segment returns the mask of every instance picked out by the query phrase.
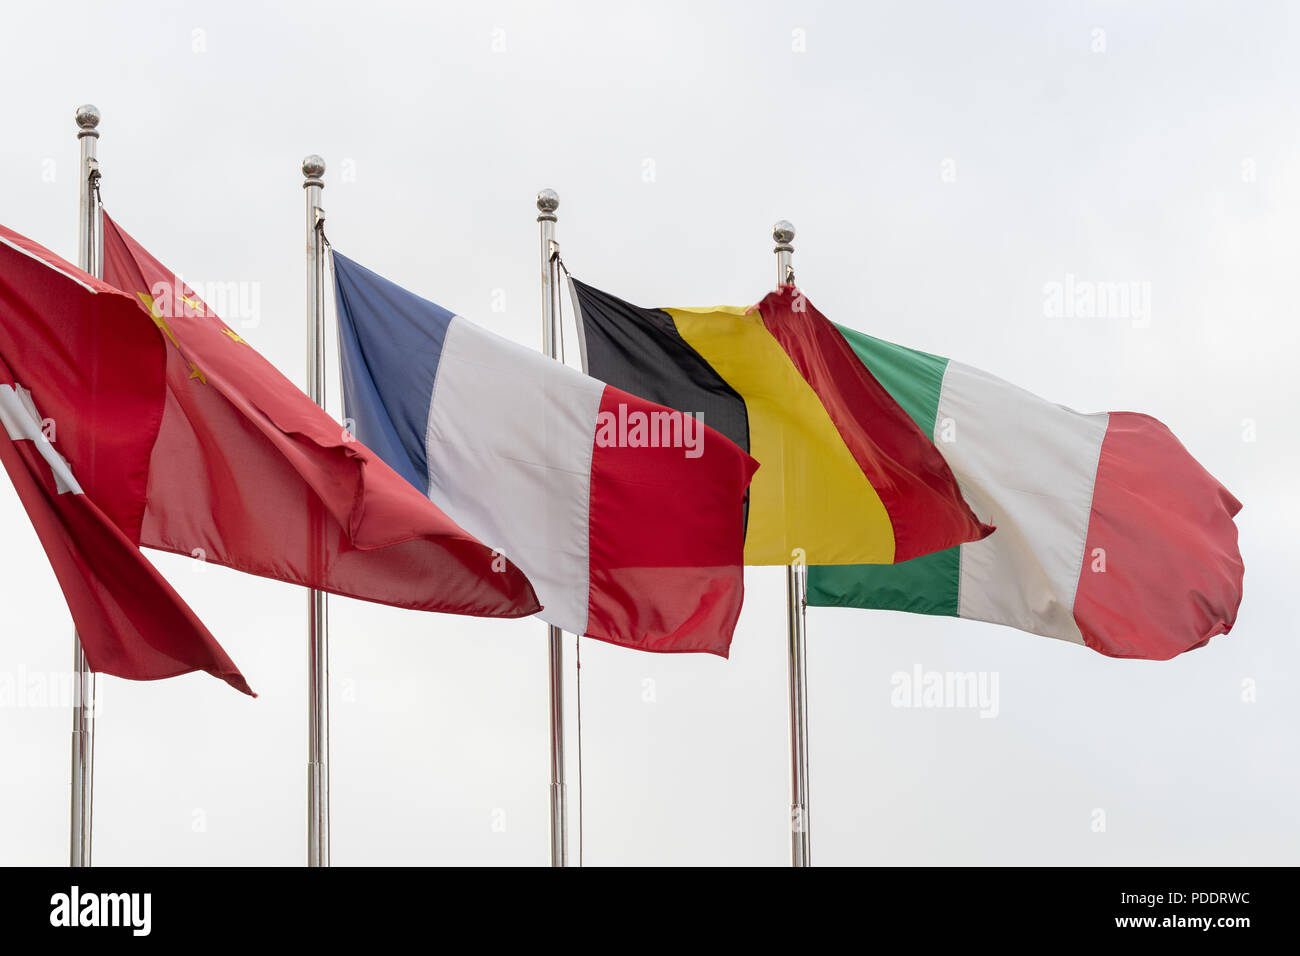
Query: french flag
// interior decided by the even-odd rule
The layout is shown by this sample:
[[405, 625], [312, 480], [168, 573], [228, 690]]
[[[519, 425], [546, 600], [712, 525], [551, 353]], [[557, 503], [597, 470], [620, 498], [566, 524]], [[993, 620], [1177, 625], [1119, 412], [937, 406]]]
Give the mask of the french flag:
[[540, 617], [563, 630], [646, 651], [727, 653], [743, 599], [744, 513], [746, 490], [757, 464], [747, 453], [696, 416], [636, 398], [454, 315], [335, 252], [333, 256], [345, 414], [356, 436], [467, 531], [500, 551], [529, 577], [543, 607]]

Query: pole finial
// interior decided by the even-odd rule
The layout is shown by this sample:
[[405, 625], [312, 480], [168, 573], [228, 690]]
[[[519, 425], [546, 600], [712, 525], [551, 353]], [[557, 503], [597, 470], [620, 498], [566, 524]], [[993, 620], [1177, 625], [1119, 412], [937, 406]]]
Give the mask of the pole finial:
[[795, 236], [795, 228], [788, 220], [780, 220], [773, 225], [772, 236], [777, 245], [775, 251], [793, 251], [792, 243]]
[[87, 136], [98, 137], [97, 127], [101, 119], [100, 110], [92, 104], [83, 104], [76, 109], [75, 120], [79, 130], [79, 137]]
[[316, 154], [310, 154], [303, 159], [301, 167], [305, 179], [304, 188], [312, 186], [323, 186], [323, 176], [326, 168], [324, 159]]
[[558, 194], [554, 189], [544, 188], [537, 193], [536, 204], [539, 211], [538, 221], [556, 220], [555, 214], [560, 202]]

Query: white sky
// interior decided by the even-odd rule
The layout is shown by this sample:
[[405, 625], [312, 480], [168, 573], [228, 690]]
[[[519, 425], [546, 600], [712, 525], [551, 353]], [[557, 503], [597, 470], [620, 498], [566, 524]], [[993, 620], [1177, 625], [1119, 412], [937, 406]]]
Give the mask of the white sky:
[[[531, 346], [539, 344], [536, 189], [560, 191], [558, 239], [575, 275], [641, 305], [750, 304], [773, 283], [770, 223], [788, 217], [798, 229], [794, 262], [801, 287], [832, 320], [983, 368], [1078, 410], [1137, 409], [1160, 417], [1238, 497], [1247, 594], [1234, 633], [1169, 663], [1123, 661], [996, 626], [883, 612], [809, 609], [813, 859], [818, 863], [1295, 863], [1300, 846], [1297, 660], [1297, 301], [1295, 275], [1300, 229], [1300, 67], [1296, 10], [1283, 3], [823, 3], [656, 3], [21, 4], [7, 8], [0, 43], [6, 136], [0, 137], [0, 220], [73, 259], [76, 233], [75, 106], [100, 106], [105, 207], [186, 280], [257, 283], [262, 321], [241, 333], [296, 382], [304, 379], [303, 155], [325, 156], [327, 231], [337, 249], [444, 306]], [[332, 598], [334, 863], [544, 864], [548, 858], [546, 641], [540, 621], [494, 622], [402, 611]], [[250, 701], [205, 674], [145, 685], [105, 678], [97, 751], [94, 860], [102, 864], [299, 864], [305, 857], [305, 593], [293, 587], [150, 552], [262, 695]], [[783, 572], [752, 568], [732, 658], [648, 655], [583, 641], [584, 855], [590, 864], [782, 864], [788, 860], [787, 720]], [[70, 710], [10, 697], [0, 708], [0, 864], [66, 862]], [[0, 684], [48, 686], [71, 667], [71, 619], [29, 522], [7, 484], [0, 488]], [[999, 714], [891, 707], [891, 674], [914, 668], [996, 673]], [[1151, 321], [1045, 318], [1042, 287], [1069, 273], [1082, 280], [1151, 283]]]

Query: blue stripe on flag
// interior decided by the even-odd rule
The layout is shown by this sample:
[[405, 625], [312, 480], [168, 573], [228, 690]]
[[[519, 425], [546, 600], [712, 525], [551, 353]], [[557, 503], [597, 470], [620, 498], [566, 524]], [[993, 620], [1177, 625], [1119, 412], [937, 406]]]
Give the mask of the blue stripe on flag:
[[345, 416], [353, 422], [353, 434], [421, 492], [428, 494], [426, 432], [433, 386], [452, 313], [405, 290], [334, 251], [333, 256]]

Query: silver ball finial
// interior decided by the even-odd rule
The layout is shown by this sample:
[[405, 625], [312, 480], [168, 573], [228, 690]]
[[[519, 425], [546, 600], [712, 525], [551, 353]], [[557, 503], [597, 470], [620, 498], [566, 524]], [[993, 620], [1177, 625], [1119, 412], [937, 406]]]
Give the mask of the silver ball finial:
[[557, 218], [555, 212], [559, 205], [559, 197], [556, 191], [548, 187], [539, 191], [537, 195], [536, 204], [539, 211], [538, 222], [555, 222]]
[[91, 104], [85, 104], [78, 107], [75, 113], [75, 121], [81, 131], [81, 135], [99, 136], [96, 129], [101, 119], [100, 109]]
[[772, 232], [774, 241], [781, 245], [789, 245], [793, 240], [795, 236], [795, 228], [788, 220], [780, 220], [774, 224]]
[[322, 157], [316, 154], [310, 154], [303, 159], [301, 167], [305, 180], [303, 184], [304, 188], [315, 186], [323, 187], [323, 177], [325, 170], [325, 162]]

